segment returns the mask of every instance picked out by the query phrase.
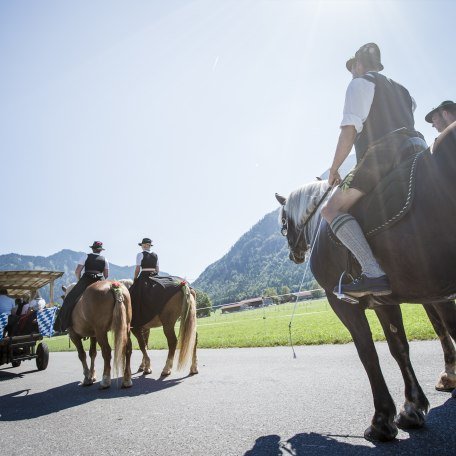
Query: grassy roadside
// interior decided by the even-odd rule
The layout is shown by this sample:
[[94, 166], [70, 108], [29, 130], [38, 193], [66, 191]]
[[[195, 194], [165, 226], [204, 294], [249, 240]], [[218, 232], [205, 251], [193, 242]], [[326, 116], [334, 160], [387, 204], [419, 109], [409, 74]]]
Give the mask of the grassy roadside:
[[[198, 347], [205, 348], [256, 347], [289, 345], [289, 324], [294, 304], [283, 304], [283, 305], [223, 315], [218, 311], [209, 317], [198, 319]], [[336, 344], [352, 342], [350, 335], [334, 313], [325, 299], [298, 303], [292, 324], [292, 337], [294, 345]], [[409, 340], [418, 340], [435, 339], [436, 335], [422, 306], [406, 304], [401, 306], [406, 331]], [[69, 343], [68, 335], [44, 340], [52, 351], [62, 351], [75, 350], [74, 345]], [[151, 332], [149, 347], [153, 349], [167, 349], [166, 339], [161, 328], [155, 328]], [[385, 339], [379, 322], [374, 311], [367, 311], [367, 315], [373, 336], [376, 341]], [[136, 339], [132, 337], [134, 349], [139, 349]], [[84, 343], [88, 350], [88, 340]]]

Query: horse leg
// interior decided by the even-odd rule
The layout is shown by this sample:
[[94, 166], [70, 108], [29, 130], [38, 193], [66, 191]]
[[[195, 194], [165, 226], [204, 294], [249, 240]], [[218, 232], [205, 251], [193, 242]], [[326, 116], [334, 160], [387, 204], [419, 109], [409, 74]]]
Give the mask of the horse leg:
[[150, 333], [150, 329], [148, 328], [143, 330], [143, 338], [144, 336], [146, 350], [149, 350], [148, 342], [149, 342]]
[[163, 327], [164, 333], [167, 339], [168, 345], [168, 354], [166, 363], [160, 376], [170, 376], [173, 365], [174, 357], [177, 346], [177, 339], [174, 328], [175, 322], [171, 321], [163, 321]]
[[150, 359], [147, 353], [146, 345], [146, 341], [144, 337], [144, 331], [148, 331], [150, 330], [145, 330], [141, 327], [137, 328], [132, 328], [132, 331], [138, 341], [139, 347], [141, 351], [143, 356], [142, 361], [139, 367], [137, 372], [143, 372], [143, 375], [151, 374], [152, 371], [150, 365]]
[[387, 387], [380, 365], [379, 361], [368, 322], [363, 308], [357, 305], [352, 305], [341, 301], [335, 297], [331, 290], [325, 290], [329, 303], [339, 318], [349, 331], [352, 337], [360, 359], [365, 369], [370, 383], [373, 396], [375, 412], [370, 425], [364, 432], [364, 436], [367, 440], [374, 441], [388, 441], [392, 440], [396, 437], [398, 430], [394, 420], [396, 412], [396, 407]]
[[423, 305], [424, 308], [434, 329], [440, 340], [444, 354], [444, 370], [439, 377], [435, 389], [439, 391], [451, 391], [456, 388], [456, 350], [443, 320], [440, 316], [437, 309], [442, 305], [446, 315], [447, 314], [446, 309], [453, 313], [455, 310], [454, 302], [451, 301], [447, 303], [437, 304], [429, 304]]
[[122, 384], [122, 388], [128, 388], [132, 386], [131, 371], [130, 363], [132, 351], [132, 347], [131, 336], [130, 331], [128, 331], [127, 336], [127, 341], [125, 349], [125, 367], [123, 379]]
[[90, 378], [92, 381], [92, 383], [96, 382], [95, 364], [95, 360], [97, 355], [97, 351], [96, 344], [97, 342], [95, 337], [90, 337], [90, 344], [89, 355], [91, 360], [90, 367]]
[[[438, 314], [446, 329], [449, 334], [454, 341], [456, 341], [456, 303], [453, 301], [446, 301], [446, 302], [434, 304], [434, 308]], [[453, 373], [456, 367], [456, 363], [454, 363], [453, 359], [450, 359], [449, 371]], [[452, 386], [455, 382], [455, 378], [452, 376], [450, 376], [451, 383], [447, 386]], [[452, 392], [454, 396], [456, 390]]]
[[111, 348], [108, 340], [107, 333], [99, 333], [96, 337], [100, 346], [104, 362], [104, 367], [102, 379], [100, 383], [100, 389], [105, 389], [111, 387]]
[[395, 419], [397, 426], [404, 429], [415, 428], [419, 428], [423, 426], [425, 422], [425, 415], [429, 408], [429, 403], [421, 387], [418, 382], [411, 363], [409, 353], [409, 347], [404, 328], [401, 310], [399, 305], [383, 305], [374, 308], [376, 313], [382, 326], [389, 348], [390, 352], [398, 364], [401, 371], [405, 386], [405, 401], [399, 413]]
[[190, 370], [190, 375], [193, 375], [198, 374], [198, 366], [197, 351], [196, 353], [198, 338], [198, 333], [196, 333], [196, 336], [195, 343], [193, 351], [192, 362]]
[[76, 347], [78, 352], [78, 356], [82, 364], [83, 368], [83, 372], [84, 378], [82, 382], [82, 386], [91, 386], [93, 383], [87, 363], [86, 353], [83, 346], [82, 342], [82, 338], [70, 328], [69, 328], [68, 332], [71, 340]]

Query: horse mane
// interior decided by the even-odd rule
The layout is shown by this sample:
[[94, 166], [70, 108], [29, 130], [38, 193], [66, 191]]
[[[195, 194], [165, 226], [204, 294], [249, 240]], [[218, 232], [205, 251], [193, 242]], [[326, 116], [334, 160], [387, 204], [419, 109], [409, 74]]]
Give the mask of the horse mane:
[[[304, 223], [320, 201], [328, 187], [328, 182], [325, 180], [311, 182], [292, 192], [287, 199], [284, 208], [285, 212], [288, 216], [288, 220], [298, 228]], [[321, 209], [321, 205], [317, 211], [317, 216], [311, 217], [309, 224], [309, 233], [315, 234], [319, 220], [319, 212]]]

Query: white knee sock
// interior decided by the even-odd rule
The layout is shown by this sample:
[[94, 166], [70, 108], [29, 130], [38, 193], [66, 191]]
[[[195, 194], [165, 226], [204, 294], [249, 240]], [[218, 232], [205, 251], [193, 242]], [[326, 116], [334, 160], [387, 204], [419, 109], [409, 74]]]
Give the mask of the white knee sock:
[[356, 219], [349, 214], [343, 214], [336, 217], [330, 225], [333, 232], [337, 237], [353, 254], [361, 265], [362, 273], [369, 277], [378, 277], [385, 274], [384, 272], [374, 257], [371, 249], [367, 242], [363, 232]]

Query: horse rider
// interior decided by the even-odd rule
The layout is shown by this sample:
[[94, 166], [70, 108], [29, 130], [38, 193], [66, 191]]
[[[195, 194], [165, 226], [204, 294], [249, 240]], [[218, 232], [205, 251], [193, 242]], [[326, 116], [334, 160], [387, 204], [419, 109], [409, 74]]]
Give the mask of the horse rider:
[[[374, 43], [368, 43], [359, 48], [354, 57], [346, 61], [346, 69], [352, 73], [353, 80], [349, 83], [346, 93], [341, 130], [330, 170], [328, 182], [330, 186], [340, 184], [322, 209], [322, 215], [340, 241], [350, 250], [361, 266], [361, 275], [353, 281], [342, 285], [340, 292], [357, 297], [367, 295], [386, 295], [392, 292], [389, 279], [375, 258], [360, 226], [355, 218], [347, 212], [361, 198], [372, 190], [380, 180], [394, 168], [403, 159], [419, 150], [424, 150], [427, 146], [422, 135], [414, 129], [414, 112], [416, 104], [405, 87], [379, 73], [383, 68], [379, 46]], [[354, 144], [358, 163], [342, 182], [338, 170], [352, 149]], [[338, 286], [333, 291], [338, 292]]]
[[96, 282], [108, 278], [109, 272], [109, 264], [107, 260], [101, 253], [104, 250], [102, 241], [94, 241], [90, 248], [92, 249], [92, 253], [85, 254], [78, 262], [75, 272], [76, 277], [78, 281], [65, 298], [61, 308], [55, 320], [54, 327], [55, 331], [64, 331], [71, 325], [71, 314], [77, 302], [87, 287]]
[[158, 257], [155, 252], [151, 252], [151, 248], [153, 244], [151, 238], [145, 238], [138, 244], [143, 250], [137, 254], [136, 259], [136, 266], [134, 274], [134, 281], [136, 281], [141, 274], [144, 277], [158, 274], [159, 270], [159, 266]]
[[456, 121], [456, 103], [450, 100], [444, 101], [438, 106], [430, 111], [425, 117], [426, 122], [431, 123], [434, 128], [440, 133], [452, 123]]
[[151, 238], [143, 238], [141, 242], [137, 244], [143, 249], [136, 255], [136, 266], [134, 274], [134, 280], [133, 285], [129, 288], [131, 298], [132, 310], [132, 321], [131, 323], [133, 327], [138, 325], [141, 317], [144, 313], [144, 309], [146, 309], [153, 304], [153, 298], [150, 293], [151, 285], [149, 278], [157, 275], [159, 271], [159, 263], [157, 253], [150, 251], [153, 244]]

